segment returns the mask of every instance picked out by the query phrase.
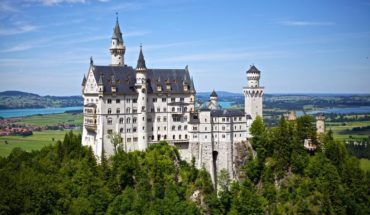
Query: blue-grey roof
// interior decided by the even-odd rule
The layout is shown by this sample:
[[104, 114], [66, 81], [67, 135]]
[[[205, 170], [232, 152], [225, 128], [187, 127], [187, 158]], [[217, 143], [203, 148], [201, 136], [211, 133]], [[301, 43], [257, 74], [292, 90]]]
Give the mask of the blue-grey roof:
[[217, 92], [216, 94], [215, 90], [213, 90], [210, 96], [211, 97], [218, 97]]
[[211, 116], [214, 117], [241, 117], [245, 115], [245, 114], [243, 110], [233, 109], [226, 109], [222, 110], [212, 110], [211, 112]]
[[137, 66], [136, 69], [146, 69], [146, 66], [144, 56], [142, 51], [142, 47], [140, 45], [140, 50], [139, 57], [137, 62]]
[[[185, 91], [184, 88], [184, 79], [190, 80], [190, 75], [188, 70], [184, 69], [147, 69], [146, 73], [147, 75], [147, 93], [171, 93], [178, 94], [195, 93], [194, 85], [192, 81], [187, 85], [189, 90]], [[103, 93], [107, 94], [111, 94], [111, 88], [113, 85], [116, 86], [116, 94], [136, 94], [135, 86], [136, 80], [136, 70], [130, 66], [100, 66], [94, 65], [92, 67], [95, 80], [101, 80], [103, 87]], [[158, 91], [158, 86], [162, 86], [162, 91]], [[171, 86], [169, 92], [167, 89], [167, 85]], [[113, 78], [115, 80], [112, 82]]]
[[247, 72], [248, 73], [256, 73], [260, 74], [260, 72], [253, 64]]
[[123, 39], [119, 24], [118, 19], [117, 17], [116, 22], [116, 24], [113, 30], [112, 40], [113, 39], [117, 39], [119, 43], [123, 43]]

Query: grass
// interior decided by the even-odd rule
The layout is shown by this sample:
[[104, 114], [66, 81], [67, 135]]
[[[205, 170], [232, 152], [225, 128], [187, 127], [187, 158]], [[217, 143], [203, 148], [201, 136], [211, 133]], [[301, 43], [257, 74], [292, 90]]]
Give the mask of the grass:
[[336, 139], [342, 141], [349, 138], [349, 136], [352, 136], [352, 138], [368, 138], [370, 135], [370, 131], [368, 132], [363, 132], [360, 134], [354, 132], [351, 134], [346, 134], [344, 133], [348, 130], [350, 131], [352, 128], [357, 127], [361, 127], [368, 126], [370, 125], [370, 121], [361, 121], [357, 122], [345, 122], [345, 125], [342, 125], [342, 123], [327, 123], [327, 130], [330, 129], [333, 131], [334, 137]]
[[[32, 136], [25, 137], [17, 136], [10, 136], [0, 137], [0, 156], [4, 157], [10, 154], [10, 153], [14, 148], [19, 147], [26, 151], [38, 150], [45, 146], [52, 144], [58, 141], [59, 140], [63, 140], [65, 133], [69, 131], [67, 130], [62, 131], [58, 130], [56, 131], [54, 130], [48, 130], [39, 132], [34, 131]], [[79, 131], [75, 131], [73, 132], [80, 133], [80, 131]], [[5, 141], [8, 141], [8, 144], [5, 144]], [[52, 138], [54, 138], [54, 141], [52, 141]]]
[[61, 124], [67, 124], [82, 125], [83, 119], [83, 115], [81, 114], [61, 113], [63, 114], [57, 114], [41, 115], [37, 115], [26, 117], [19, 118], [19, 120], [16, 124], [24, 124], [40, 126], [54, 125]]
[[360, 168], [365, 171], [370, 171], [370, 161], [369, 159], [365, 159], [364, 158], [360, 159]]

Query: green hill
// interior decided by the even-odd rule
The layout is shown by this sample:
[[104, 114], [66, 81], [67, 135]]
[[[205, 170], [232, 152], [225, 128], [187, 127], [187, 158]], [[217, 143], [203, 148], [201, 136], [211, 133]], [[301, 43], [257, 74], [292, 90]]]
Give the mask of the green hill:
[[41, 96], [36, 94], [18, 91], [5, 91], [0, 93], [0, 109], [7, 109], [30, 108], [36, 108], [57, 107], [83, 106], [82, 96]]

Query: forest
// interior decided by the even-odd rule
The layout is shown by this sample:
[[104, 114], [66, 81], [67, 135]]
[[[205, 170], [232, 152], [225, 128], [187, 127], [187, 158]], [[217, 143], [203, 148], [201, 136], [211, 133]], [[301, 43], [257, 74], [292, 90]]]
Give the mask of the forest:
[[[118, 146], [114, 156], [108, 158], [104, 156], [97, 162], [91, 149], [81, 145], [81, 136], [70, 132], [65, 135], [64, 140], [38, 151], [26, 152], [18, 148], [14, 149], [9, 156], [0, 158], [0, 214], [233, 214], [370, 214], [370, 172], [365, 172], [359, 168], [359, 160], [349, 155], [343, 143], [334, 140], [330, 131], [326, 135], [317, 136], [310, 116], [303, 116], [294, 121], [286, 121], [283, 117], [275, 128], [268, 128], [258, 116], [251, 128], [252, 137], [251, 144], [257, 156], [248, 158], [240, 170], [240, 181], [229, 181], [227, 174], [219, 174], [218, 191], [214, 189], [209, 174], [203, 169], [198, 170], [193, 163], [189, 164], [182, 161], [176, 148], [164, 142], [150, 146], [144, 153], [138, 151], [126, 153]], [[316, 151], [306, 151], [302, 144], [305, 139], [310, 139], [317, 147]]]

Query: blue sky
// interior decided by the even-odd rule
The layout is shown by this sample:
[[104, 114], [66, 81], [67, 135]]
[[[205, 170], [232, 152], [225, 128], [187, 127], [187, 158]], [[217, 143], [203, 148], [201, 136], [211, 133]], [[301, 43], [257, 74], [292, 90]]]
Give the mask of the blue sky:
[[220, 90], [234, 92], [242, 92], [242, 87], [246, 85], [245, 71], [254, 63], [262, 72], [261, 84], [265, 86], [267, 93], [370, 93], [370, 0], [321, 0], [259, 1], [169, 0], [124, 1], [102, 0], [0, 0], [0, 91], [9, 90], [19, 90], [37, 93], [43, 95], [79, 95], [81, 81], [89, 66], [89, 57], [93, 56], [95, 65], [106, 65], [110, 63], [110, 55], [108, 49], [117, 10], [126, 47], [125, 62], [129, 65], [136, 66], [140, 43], [142, 43], [147, 66], [151, 68], [183, 68], [188, 65], [198, 91]]

